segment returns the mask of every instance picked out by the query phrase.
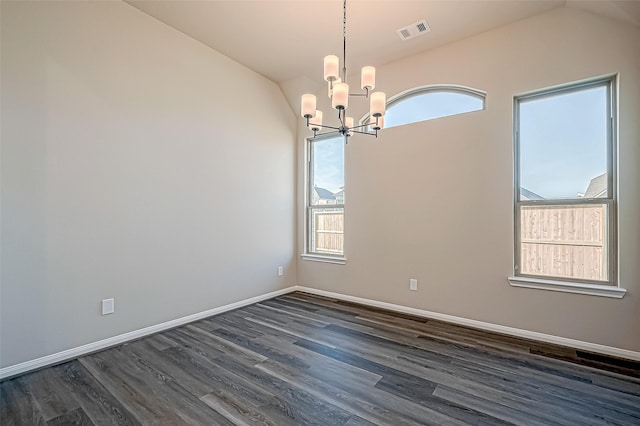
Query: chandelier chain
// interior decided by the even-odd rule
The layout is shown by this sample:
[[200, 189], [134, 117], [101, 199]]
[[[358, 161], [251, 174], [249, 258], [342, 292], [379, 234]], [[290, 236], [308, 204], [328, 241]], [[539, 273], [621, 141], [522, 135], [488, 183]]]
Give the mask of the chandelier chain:
[[346, 24], [347, 20], [346, 16], [346, 0], [344, 0], [343, 3], [343, 70], [343, 74], [342, 78], [343, 82], [347, 83], [346, 68]]

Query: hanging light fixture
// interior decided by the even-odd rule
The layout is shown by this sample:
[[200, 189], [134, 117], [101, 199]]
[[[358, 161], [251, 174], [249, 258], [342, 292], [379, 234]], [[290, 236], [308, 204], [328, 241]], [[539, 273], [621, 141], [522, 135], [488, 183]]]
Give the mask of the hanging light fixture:
[[[364, 93], [350, 93], [347, 81], [346, 54], [346, 0], [343, 0], [343, 59], [342, 76], [340, 76], [339, 58], [334, 55], [329, 55], [324, 58], [324, 78], [328, 83], [328, 95], [331, 100], [331, 107], [337, 110], [339, 125], [335, 126], [323, 124], [323, 112], [316, 109], [316, 96], [312, 94], [304, 94], [301, 99], [301, 116], [306, 119], [306, 126], [313, 131], [313, 138], [324, 135], [343, 135], [346, 143], [349, 137], [355, 133], [377, 136], [379, 130], [383, 128], [383, 118], [386, 106], [386, 95], [382, 92], [372, 92], [375, 87], [375, 75], [376, 71], [373, 66], [364, 66], [361, 71], [361, 88]], [[364, 97], [370, 100], [369, 122], [361, 125], [354, 125], [354, 118], [346, 116], [350, 96], [355, 97]], [[323, 128], [330, 130], [324, 133], [320, 133]]]

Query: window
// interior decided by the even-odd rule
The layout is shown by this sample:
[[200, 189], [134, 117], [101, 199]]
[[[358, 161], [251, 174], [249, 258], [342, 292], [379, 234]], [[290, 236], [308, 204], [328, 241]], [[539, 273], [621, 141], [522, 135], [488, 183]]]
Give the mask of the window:
[[307, 235], [307, 254], [325, 256], [343, 257], [344, 251], [344, 138], [340, 136], [328, 138], [318, 138], [308, 141]]
[[515, 277], [527, 277], [564, 282], [591, 285], [616, 284], [616, 242], [615, 153], [614, 135], [615, 123], [615, 77], [608, 77], [546, 90], [515, 97], [514, 113], [515, 145]]
[[[460, 86], [442, 85], [415, 88], [392, 97], [387, 104], [387, 108], [384, 118], [384, 127], [387, 128], [470, 112], [484, 109], [486, 94], [478, 90]], [[369, 118], [368, 114], [361, 120], [361, 124], [365, 123]]]

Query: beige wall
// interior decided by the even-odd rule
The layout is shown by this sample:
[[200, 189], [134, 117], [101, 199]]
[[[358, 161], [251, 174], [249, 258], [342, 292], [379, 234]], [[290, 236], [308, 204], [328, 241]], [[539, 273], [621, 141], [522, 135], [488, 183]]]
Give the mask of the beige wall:
[[[434, 50], [377, 68], [377, 85], [388, 97], [413, 87], [431, 84], [459, 84], [488, 92], [487, 110], [384, 130], [378, 139], [354, 136], [346, 148], [346, 200], [345, 249], [348, 262], [345, 266], [298, 260], [298, 281], [300, 285], [508, 326], [640, 352], [640, 236], [640, 29], [578, 10], [562, 8]], [[510, 287], [506, 278], [512, 274], [513, 234], [512, 95], [609, 73], [619, 73], [619, 172], [620, 280], [629, 293], [621, 300], [599, 297]], [[299, 199], [303, 199], [304, 149], [298, 149]], [[299, 202], [298, 247], [303, 248], [303, 210]], [[408, 278], [418, 278], [419, 292], [408, 291]], [[349, 107], [358, 120], [366, 111], [356, 109], [357, 99]], [[299, 148], [304, 146], [305, 129], [299, 126]], [[317, 99], [327, 98], [321, 91]]]
[[[2, 241], [0, 366], [7, 366], [258, 295], [295, 284], [295, 119], [277, 85], [122, 2], [10, 2], [2, 1]], [[114, 296], [117, 312], [106, 317], [99, 314], [99, 300]], [[285, 266], [285, 277], [277, 277], [277, 265]]]

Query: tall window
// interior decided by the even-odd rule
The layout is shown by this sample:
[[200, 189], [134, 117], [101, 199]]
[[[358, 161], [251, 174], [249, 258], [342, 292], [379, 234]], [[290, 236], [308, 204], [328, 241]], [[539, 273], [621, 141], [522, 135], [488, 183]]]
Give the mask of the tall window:
[[343, 257], [344, 251], [344, 138], [341, 136], [332, 138], [316, 139], [308, 142], [308, 156], [307, 229], [307, 253], [328, 256]]
[[615, 284], [615, 213], [614, 114], [615, 78], [611, 77], [540, 91], [515, 98], [515, 201], [515, 275], [599, 284]]

